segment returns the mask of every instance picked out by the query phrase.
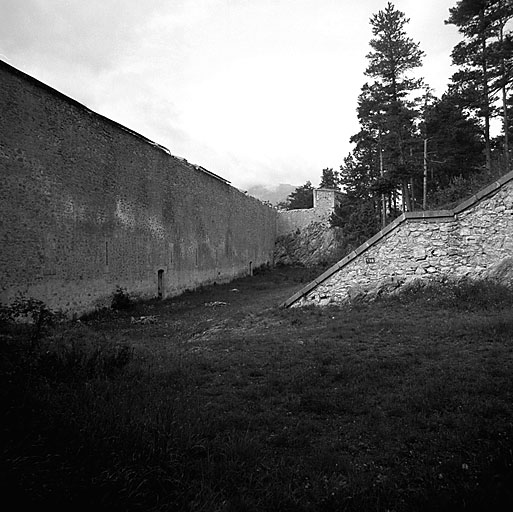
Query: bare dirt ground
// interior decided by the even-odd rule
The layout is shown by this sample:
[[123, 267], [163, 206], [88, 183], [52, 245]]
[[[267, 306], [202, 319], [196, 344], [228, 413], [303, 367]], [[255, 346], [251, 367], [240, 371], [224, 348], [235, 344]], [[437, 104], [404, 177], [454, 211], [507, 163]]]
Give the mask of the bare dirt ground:
[[226, 329], [243, 329], [248, 335], [253, 325], [252, 319], [265, 316], [266, 312], [276, 311], [282, 302], [323, 272], [323, 267], [283, 267], [261, 271], [252, 276], [244, 277], [228, 283], [200, 288], [163, 301], [154, 300], [138, 303], [126, 310], [115, 312], [110, 311], [102, 318], [101, 314], [92, 316], [94, 327], [103, 332], [123, 332], [137, 346], [145, 345], [155, 349], [174, 339], [183, 343]]

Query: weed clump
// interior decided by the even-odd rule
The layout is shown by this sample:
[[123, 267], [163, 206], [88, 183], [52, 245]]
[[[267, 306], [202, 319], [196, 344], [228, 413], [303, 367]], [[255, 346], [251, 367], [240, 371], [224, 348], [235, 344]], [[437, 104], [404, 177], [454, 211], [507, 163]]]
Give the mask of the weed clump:
[[383, 301], [406, 303], [421, 303], [425, 305], [447, 307], [464, 310], [483, 309], [500, 309], [513, 306], [513, 289], [507, 286], [492, 280], [466, 278], [457, 280], [444, 278], [426, 280], [419, 279], [403, 285], [389, 295], [383, 295], [378, 298]]
[[115, 310], [125, 310], [130, 309], [134, 305], [134, 301], [130, 296], [125, 288], [118, 286], [112, 296], [111, 308]]
[[0, 325], [3, 330], [9, 330], [16, 326], [25, 328], [28, 332], [32, 344], [38, 344], [49, 328], [64, 320], [65, 316], [62, 312], [52, 310], [41, 300], [19, 294], [12, 303], [8, 305], [0, 305]]
[[91, 331], [84, 334], [84, 327], [79, 325], [68, 328], [63, 324], [58, 330], [54, 329], [58, 324], [62, 324], [65, 317], [63, 313], [52, 310], [41, 301], [37, 299], [20, 295], [10, 305], [0, 305], [0, 317], [1, 331], [5, 336], [5, 341], [2, 345], [2, 355], [10, 373], [21, 374], [28, 372], [32, 375], [36, 375], [38, 379], [56, 381], [82, 381], [94, 378], [105, 378], [113, 375], [128, 364], [132, 358], [132, 349], [124, 345], [110, 343], [103, 338], [99, 339], [97, 334]]
[[46, 323], [50, 324], [58, 318], [58, 313], [51, 310], [40, 300], [22, 295], [18, 295], [12, 303], [6, 306], [2, 305], [0, 307], [0, 319], [4, 322], [20, 322], [36, 324], [39, 323]]
[[81, 382], [93, 379], [105, 379], [112, 378], [122, 370], [132, 361], [133, 349], [125, 345], [117, 343], [110, 343], [105, 340], [100, 340], [91, 333], [86, 333], [86, 336], [73, 336], [73, 332], [66, 335], [50, 339], [45, 346], [46, 350], [39, 352], [37, 362], [39, 374], [49, 380], [60, 382]]

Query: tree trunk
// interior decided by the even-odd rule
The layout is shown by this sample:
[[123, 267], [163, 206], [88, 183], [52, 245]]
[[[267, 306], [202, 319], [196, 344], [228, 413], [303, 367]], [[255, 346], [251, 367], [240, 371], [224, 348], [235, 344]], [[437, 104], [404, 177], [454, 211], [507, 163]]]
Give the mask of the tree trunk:
[[[383, 229], [386, 225], [386, 201], [385, 194], [381, 193], [381, 225]], [[379, 154], [380, 172], [380, 176], [383, 177], [384, 176], [383, 157], [382, 149], [381, 144], [381, 138], [380, 136], [379, 143]]]
[[[486, 51], [487, 50], [486, 41], [486, 37], [484, 33], [481, 34], [481, 50], [482, 52], [481, 61], [483, 77], [483, 113], [485, 124], [485, 148], [486, 168], [488, 172], [491, 172], [491, 155], [490, 132], [490, 109], [488, 79], [488, 67]], [[484, 11], [481, 11], [480, 16], [482, 26], [484, 26]]]
[[[504, 142], [504, 153], [506, 173], [509, 171], [509, 132], [507, 107], [506, 76], [506, 71], [505, 60], [502, 52], [501, 63], [502, 87], [503, 120]], [[499, 33], [501, 48], [503, 51], [504, 37], [503, 31], [504, 27], [504, 22], [501, 20]]]
[[402, 188], [403, 208], [403, 212], [412, 210], [411, 205], [411, 201], [409, 192], [408, 187], [408, 182], [403, 180], [402, 184]]
[[427, 137], [424, 139], [423, 160], [423, 210], [427, 210], [427, 144], [428, 140]]
[[506, 88], [504, 85], [502, 88], [503, 114], [503, 118], [504, 140], [504, 148], [505, 166], [507, 173], [510, 169], [509, 142], [509, 138], [507, 104], [507, 99]]

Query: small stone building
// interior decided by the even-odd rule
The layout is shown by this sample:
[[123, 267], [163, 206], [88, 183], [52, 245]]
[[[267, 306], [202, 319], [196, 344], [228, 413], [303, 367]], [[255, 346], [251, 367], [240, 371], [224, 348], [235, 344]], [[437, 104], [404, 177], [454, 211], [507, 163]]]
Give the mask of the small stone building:
[[491, 275], [496, 267], [513, 255], [513, 172], [510, 172], [452, 210], [404, 213], [353, 252], [345, 257], [301, 290], [284, 302], [283, 306], [299, 306], [311, 304], [324, 305], [343, 302], [352, 297], [373, 289], [384, 283], [404, 284], [414, 279], [426, 279], [436, 277], [469, 278], [485, 278]]

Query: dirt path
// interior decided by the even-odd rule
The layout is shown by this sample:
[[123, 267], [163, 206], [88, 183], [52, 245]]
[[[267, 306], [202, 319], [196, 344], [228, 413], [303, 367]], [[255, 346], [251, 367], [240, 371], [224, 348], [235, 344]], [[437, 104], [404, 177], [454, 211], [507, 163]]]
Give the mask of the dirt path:
[[213, 285], [183, 294], [177, 297], [161, 301], [153, 300], [136, 304], [133, 308], [109, 314], [102, 318], [94, 319], [87, 323], [96, 330], [140, 348], [165, 348], [178, 343], [182, 344], [207, 332], [213, 332], [245, 326], [252, 323], [251, 319], [267, 310], [278, 308], [283, 301], [321, 273], [323, 268], [281, 267], [236, 280], [222, 285]]

